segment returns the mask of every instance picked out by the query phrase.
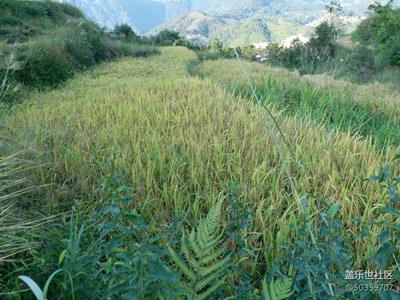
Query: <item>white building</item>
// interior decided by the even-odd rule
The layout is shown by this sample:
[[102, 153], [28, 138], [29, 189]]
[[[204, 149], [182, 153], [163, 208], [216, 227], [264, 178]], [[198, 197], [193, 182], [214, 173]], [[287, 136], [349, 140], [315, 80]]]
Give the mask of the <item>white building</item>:
[[306, 36], [299, 34], [301, 35], [294, 35], [290, 36], [282, 41], [279, 46], [285, 48], [290, 48], [293, 42], [293, 41], [298, 40], [300, 43], [305, 44], [309, 42], [310, 40], [310, 38]]
[[264, 49], [268, 47], [268, 43], [266, 42], [258, 42], [251, 44], [255, 47], [253, 48], [260, 49]]

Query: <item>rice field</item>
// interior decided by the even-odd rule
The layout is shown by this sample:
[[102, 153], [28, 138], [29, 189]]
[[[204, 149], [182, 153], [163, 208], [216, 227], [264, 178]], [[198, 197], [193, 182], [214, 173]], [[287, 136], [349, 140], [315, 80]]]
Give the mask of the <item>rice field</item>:
[[[337, 80], [325, 75], [311, 75], [301, 76], [294, 72], [290, 72], [284, 69], [269, 68], [258, 63], [245, 63], [244, 66], [252, 81], [259, 99], [266, 105], [281, 111], [284, 115], [293, 116], [306, 122], [310, 121], [316, 124], [324, 126], [328, 131], [334, 131], [348, 132], [366, 139], [371, 138], [373, 142], [378, 148], [383, 149], [389, 144], [395, 147], [400, 146], [400, 99], [399, 94], [395, 87], [388, 84], [375, 83], [367, 85], [357, 85], [341, 80]], [[210, 78], [233, 93], [250, 98], [249, 88], [237, 61], [233, 60], [219, 60], [217, 61], [208, 61], [202, 64], [197, 73], [204, 78]]]
[[[164, 48], [160, 56], [141, 59], [125, 59], [103, 65], [68, 82], [63, 88], [33, 97], [3, 117], [2, 153], [13, 153], [27, 148], [29, 157], [37, 166], [31, 172], [36, 184], [49, 185], [40, 190], [50, 211], [71, 204], [78, 198], [84, 207], [91, 205], [93, 191], [99, 184], [101, 177], [113, 172], [119, 173], [135, 200], [135, 207], [155, 230], [177, 210], [184, 211], [189, 221], [196, 219], [216, 202], [220, 194], [228, 193], [232, 184], [239, 186], [239, 197], [254, 214], [248, 233], [250, 244], [257, 256], [257, 260], [265, 262], [269, 266], [274, 257], [279, 257], [279, 246], [287, 241], [287, 225], [298, 215], [298, 203], [291, 191], [282, 163], [262, 120], [259, 109], [249, 100], [223, 87], [220, 83], [241, 86], [245, 83], [234, 61], [204, 62], [203, 77], [190, 77], [186, 65], [196, 59], [195, 53], [183, 48]], [[324, 122], [315, 122], [311, 116], [289, 115], [277, 107], [272, 109], [294, 153], [296, 162], [291, 159], [289, 151], [279, 136], [290, 171], [294, 178], [297, 191], [300, 195], [315, 195], [324, 199], [329, 203], [339, 202], [341, 218], [349, 232], [356, 233], [361, 229], [350, 220], [357, 217], [370, 222], [374, 210], [383, 205], [385, 195], [365, 180], [396, 153], [396, 145], [390, 143], [382, 150], [374, 146], [374, 135], [361, 137], [350, 130], [327, 129]], [[373, 93], [376, 89], [372, 88], [365, 99], [360, 90], [352, 100], [362, 106], [373, 107], [388, 114], [388, 124], [399, 117], [398, 98], [391, 97], [379, 103]], [[246, 68], [254, 78], [262, 74], [268, 74], [289, 84], [306, 85], [294, 74], [278, 70], [271, 71], [262, 66], [246, 63]], [[354, 87], [329, 84], [315, 87], [335, 97], [347, 97]], [[353, 246], [359, 263], [372, 245], [356, 242]], [[322, 207], [318, 200], [310, 200], [308, 207], [309, 213], [315, 213]]]

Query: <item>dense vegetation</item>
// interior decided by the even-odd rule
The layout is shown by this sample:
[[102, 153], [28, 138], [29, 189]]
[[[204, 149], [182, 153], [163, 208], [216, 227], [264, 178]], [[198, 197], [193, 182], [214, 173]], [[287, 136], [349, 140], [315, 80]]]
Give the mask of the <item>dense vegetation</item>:
[[[339, 38], [341, 34], [340, 13], [341, 6], [331, 7], [336, 16], [333, 20], [324, 22], [317, 27], [309, 43], [303, 44], [296, 40], [290, 48], [280, 48], [276, 45], [271, 45], [267, 51], [268, 58], [267, 63], [271, 65], [280, 66], [291, 69], [296, 69], [303, 74], [326, 73], [345, 78], [358, 82], [366, 82], [375, 80], [390, 81], [398, 85], [399, 73], [395, 71], [399, 68], [400, 46], [400, 8], [393, 8], [393, 0], [385, 4], [374, 4], [369, 6], [370, 14], [357, 28], [351, 37], [352, 42], [342, 43]], [[390, 80], [391, 75], [395, 77]], [[342, 39], [349, 39], [348, 36]]]
[[[45, 1], [22, 1], [0, 0], [0, 76], [2, 80], [6, 78], [9, 92], [22, 86], [43, 89], [56, 86], [72, 76], [77, 72], [84, 70], [100, 62], [124, 56], [146, 56], [157, 52], [156, 48], [144, 45], [139, 39], [126, 38], [122, 40], [118, 35], [118, 27], [116, 34], [109, 33], [94, 23], [85, 19], [79, 10], [68, 4]], [[3, 102], [8, 97], [4, 96]]]
[[[31, 93], [18, 105], [0, 109], [0, 299], [15, 299], [100, 299], [222, 299], [231, 297], [245, 299], [398, 299], [400, 276], [398, 261], [400, 250], [399, 205], [400, 165], [399, 148], [400, 116], [399, 93], [394, 86], [377, 83], [364, 85], [300, 74], [254, 62], [241, 62], [254, 85], [254, 93], [250, 92], [238, 62], [231, 59], [206, 60], [232, 55], [232, 51], [215, 39], [208, 49], [200, 50], [192, 46], [175, 32], [166, 30], [151, 38], [139, 37], [128, 24], [120, 24], [111, 32], [102, 31], [102, 39], [123, 47], [188, 45], [199, 53], [183, 47], [161, 47], [160, 55], [122, 58], [83, 69], [57, 88]], [[5, 68], [0, 95], [11, 92], [8, 76], [21, 72], [31, 61], [26, 57], [17, 68]], [[351, 270], [394, 271], [382, 278], [356, 280], [349, 275]], [[55, 7], [63, 12], [64, 6], [48, 2], [19, 2], [20, 7]], [[37, 38], [53, 40], [48, 34], [55, 31], [29, 38], [21, 46], [28, 45]], [[370, 48], [379, 53], [378, 44], [376, 40]], [[90, 40], [93, 32], [80, 31]], [[10, 49], [19, 45], [3, 43]], [[49, 86], [47, 79], [39, 84]], [[242, 54], [252, 49], [241, 48]]]

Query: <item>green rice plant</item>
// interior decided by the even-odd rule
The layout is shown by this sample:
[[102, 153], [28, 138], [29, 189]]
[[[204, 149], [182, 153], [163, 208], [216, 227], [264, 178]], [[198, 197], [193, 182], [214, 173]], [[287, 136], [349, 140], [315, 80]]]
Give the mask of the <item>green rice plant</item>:
[[[255, 91], [258, 97], [263, 104], [281, 111], [286, 115], [293, 116], [305, 121], [323, 125], [329, 130], [346, 132], [350, 131], [354, 135], [358, 135], [366, 139], [372, 137], [377, 147], [381, 149], [385, 148], [387, 144], [398, 145], [400, 141], [400, 127], [398, 93], [381, 85], [378, 90], [375, 83], [369, 86], [352, 84], [339, 81], [332, 87], [331, 83], [334, 79], [327, 83], [322, 82], [314, 85], [303, 78], [310, 78], [310, 76], [299, 77], [296, 73], [291, 73], [286, 70], [280, 73], [275, 69], [269, 68], [263, 65], [248, 62], [243, 65], [254, 83]], [[204, 77], [210, 77], [225, 87], [239, 95], [252, 99], [253, 95], [248, 87], [243, 82], [240, 69], [233, 60], [206, 61], [198, 72]]]
[[222, 202], [225, 199], [221, 198], [210, 210], [206, 218], [200, 218], [198, 226], [192, 231], [187, 239], [183, 233], [181, 241], [181, 250], [184, 256], [183, 260], [172, 247], [167, 246], [172, 259], [185, 277], [185, 283], [188, 293], [189, 299], [205, 299], [211, 296], [225, 281], [228, 275], [225, 274], [230, 265], [231, 258], [224, 244], [224, 231], [220, 231], [220, 219]]

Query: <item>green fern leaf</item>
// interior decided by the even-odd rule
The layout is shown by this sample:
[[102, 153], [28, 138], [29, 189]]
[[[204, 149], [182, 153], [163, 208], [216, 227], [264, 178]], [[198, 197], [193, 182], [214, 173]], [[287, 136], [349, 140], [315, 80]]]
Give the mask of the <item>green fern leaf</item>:
[[223, 238], [224, 233], [221, 233], [219, 236], [213, 239], [211, 239], [211, 236], [206, 246], [206, 249], [213, 248], [219, 244], [223, 241], [222, 236]]
[[202, 276], [205, 276], [213, 272], [220, 272], [228, 267], [229, 267], [230, 256], [226, 256], [225, 258], [214, 263], [209, 265], [210, 266], [203, 267], [199, 270], [199, 274]]
[[282, 300], [287, 299], [295, 292], [292, 288], [292, 286], [293, 280], [287, 277], [283, 277], [285, 278], [279, 278], [276, 282], [272, 279], [269, 285], [268, 284], [265, 277], [262, 283], [263, 293], [264, 300]]
[[199, 267], [199, 262], [195, 259], [192, 256], [189, 249], [187, 244], [185, 240], [185, 236], [183, 235], [182, 234], [181, 243], [181, 249], [184, 255], [186, 260], [189, 264], [191, 268], [195, 270], [196, 269]]
[[222, 285], [225, 281], [228, 275], [225, 275], [225, 276], [216, 282], [212, 287], [208, 289], [204, 292], [197, 295], [196, 294], [195, 300], [203, 300], [209, 297], [214, 291], [218, 289], [218, 287]]
[[196, 255], [197, 257], [201, 257], [203, 255], [202, 250], [197, 243], [196, 238], [196, 232], [194, 229], [189, 236], [189, 243], [190, 247]]
[[204, 265], [208, 265], [207, 264], [221, 256], [227, 250], [224, 248], [219, 248], [219, 249], [212, 253], [206, 256], [205, 256], [200, 260], [200, 264]]
[[188, 268], [184, 262], [182, 262], [176, 252], [168, 245], [168, 248], [170, 255], [179, 268], [182, 270], [185, 275], [193, 281], [196, 279], [196, 275], [193, 272], [193, 271]]
[[223, 199], [220, 199], [210, 210], [206, 218], [200, 218], [197, 227], [192, 229], [188, 238], [183, 233], [180, 245], [183, 257], [181, 257], [168, 245], [169, 252], [173, 260], [184, 276], [182, 278], [188, 291], [191, 291], [191, 298], [196, 299], [204, 299], [210, 295], [222, 285], [226, 278], [224, 274], [230, 266], [231, 255], [223, 256], [227, 249], [223, 246], [225, 233], [220, 226], [220, 219]]
[[218, 268], [216, 272], [204, 272], [204, 270], [201, 270], [200, 273], [202, 276], [201, 275], [201, 280], [198, 281], [195, 287], [195, 290], [198, 291], [202, 289], [216, 279], [221, 276], [221, 273], [225, 270], [230, 267], [230, 266], [226, 264], [221, 267]]

